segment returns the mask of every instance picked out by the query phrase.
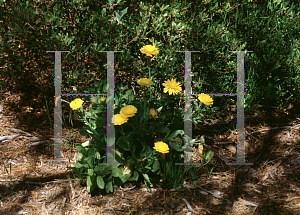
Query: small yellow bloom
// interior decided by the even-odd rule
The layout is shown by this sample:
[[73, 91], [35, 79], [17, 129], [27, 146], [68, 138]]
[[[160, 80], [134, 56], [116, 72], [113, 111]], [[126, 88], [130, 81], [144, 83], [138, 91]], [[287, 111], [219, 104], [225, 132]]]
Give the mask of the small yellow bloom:
[[152, 55], [155, 55], [159, 53], [158, 49], [154, 46], [150, 45], [146, 45], [144, 46], [140, 49], [141, 53], [146, 54], [148, 56], [152, 57]]
[[172, 80], [168, 80], [163, 83], [162, 85], [166, 87], [164, 89], [164, 93], [170, 92], [169, 93], [169, 95], [174, 94], [172, 95], [177, 95], [177, 93], [178, 93], [182, 90], [181, 86], [182, 85], [178, 82], [175, 81], [177, 80], [172, 78]]
[[163, 154], [168, 153], [169, 153], [169, 148], [167, 144], [161, 141], [157, 142], [156, 142], [154, 147], [153, 148], [157, 151]]
[[213, 99], [208, 95], [203, 94], [205, 93], [201, 93], [201, 95], [198, 95], [198, 97], [199, 101], [206, 105], [212, 105], [213, 103]]
[[127, 122], [128, 120], [128, 118], [124, 117], [120, 114], [116, 114], [112, 119], [112, 123], [114, 123], [116, 125], [121, 125]]
[[101, 102], [105, 102], [106, 98], [105, 97], [101, 97], [100, 100]]
[[137, 82], [139, 85], [144, 86], [150, 86], [154, 84], [150, 79], [146, 78], [141, 78], [143, 79], [139, 79]]
[[124, 117], [131, 117], [135, 115], [136, 112], [137, 114], [137, 108], [132, 105], [127, 105], [129, 106], [126, 106], [122, 108], [121, 107], [120, 114]]
[[84, 101], [78, 98], [74, 100], [70, 103], [70, 106], [73, 110], [78, 109], [79, 109], [84, 102]]
[[151, 116], [156, 120], [158, 117], [156, 111], [152, 108], [149, 113], [150, 117]]

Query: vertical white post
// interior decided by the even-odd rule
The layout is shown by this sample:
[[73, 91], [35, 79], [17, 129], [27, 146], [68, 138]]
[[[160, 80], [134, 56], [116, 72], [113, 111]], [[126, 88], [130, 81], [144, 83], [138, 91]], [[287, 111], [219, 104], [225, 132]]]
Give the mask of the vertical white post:
[[70, 52], [68, 51], [45, 51], [48, 52], [55, 52], [55, 79], [54, 83], [55, 87], [55, 98], [54, 96], [55, 102], [54, 123], [54, 162], [57, 163], [61, 163], [62, 155], [62, 122], [61, 97], [62, 74], [61, 52]]

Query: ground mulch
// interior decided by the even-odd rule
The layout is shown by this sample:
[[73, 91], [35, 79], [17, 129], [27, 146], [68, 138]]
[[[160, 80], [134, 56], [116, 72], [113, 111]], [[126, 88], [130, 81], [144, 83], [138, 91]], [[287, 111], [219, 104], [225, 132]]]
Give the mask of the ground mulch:
[[[235, 136], [230, 124], [220, 126], [218, 119], [211, 125], [195, 125], [193, 131], [193, 138], [204, 135], [205, 139], [204, 152], [212, 150], [215, 155], [209, 165], [197, 172], [198, 179], [204, 174], [199, 183], [192, 181], [184, 181], [185, 189], [179, 190], [171, 189], [165, 190], [155, 183], [150, 193], [143, 184], [126, 183], [123, 187], [115, 188], [113, 193], [107, 194], [95, 193], [89, 194], [83, 181], [73, 179], [71, 171], [66, 168], [70, 163], [75, 162], [77, 150], [70, 147], [79, 131], [81, 124], [74, 124], [72, 136], [70, 134], [71, 128], [63, 128], [63, 157], [64, 166], [53, 163], [53, 128], [47, 123], [47, 114], [33, 102], [24, 103], [24, 93], [1, 93], [0, 105], [0, 214], [226, 214], [230, 215], [237, 214], [252, 214], [256, 215], [287, 214], [291, 215], [300, 214], [300, 111], [292, 109], [279, 114], [274, 112], [266, 114], [257, 110], [255, 114], [246, 116], [245, 122], [246, 160], [255, 164], [250, 166], [228, 166], [225, 162], [235, 162], [236, 151], [235, 144]], [[78, 136], [77, 143], [84, 143], [89, 137]], [[196, 145], [192, 148], [195, 153], [193, 161], [198, 163]]]

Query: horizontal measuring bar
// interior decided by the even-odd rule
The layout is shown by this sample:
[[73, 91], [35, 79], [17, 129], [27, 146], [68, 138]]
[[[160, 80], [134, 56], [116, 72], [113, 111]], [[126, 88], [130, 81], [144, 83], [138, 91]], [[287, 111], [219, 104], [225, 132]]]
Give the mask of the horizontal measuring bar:
[[106, 96], [106, 92], [105, 94], [86, 94], [82, 93], [84, 94], [62, 94], [62, 96], [91, 96], [94, 95], [92, 96], [102, 95]]
[[[215, 93], [204, 93], [205, 95], [216, 96], [235, 96], [238, 94], [229, 94]], [[195, 93], [191, 94], [192, 95], [202, 95], [200, 94], [193, 94]], [[178, 93], [181, 94], [185, 94], [183, 93]]]
[[[85, 93], [81, 94], [80, 93], [78, 94], [62, 94], [62, 96], [93, 96], [102, 95], [106, 96], [106, 93], [102, 94], [83, 94]], [[205, 93], [205, 95], [216, 96], [237, 96], [237, 94], [229, 94], [215, 93], [217, 94], [211, 93]], [[190, 94], [193, 95], [202, 95], [200, 94]], [[181, 94], [185, 94], [183, 93], [178, 93]]]

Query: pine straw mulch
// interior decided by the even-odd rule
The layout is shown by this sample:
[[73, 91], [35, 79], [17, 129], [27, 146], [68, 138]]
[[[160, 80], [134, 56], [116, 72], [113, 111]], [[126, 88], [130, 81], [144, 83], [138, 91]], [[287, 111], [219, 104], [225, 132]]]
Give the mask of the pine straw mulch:
[[[268, 116], [260, 113], [246, 118], [245, 123], [246, 133], [245, 140], [246, 160], [255, 164], [250, 166], [229, 166], [224, 162], [235, 162], [236, 150], [234, 146], [235, 136], [229, 125], [218, 127], [217, 123], [212, 126], [196, 127], [193, 131], [193, 138], [199, 135], [204, 135], [206, 142], [204, 146], [204, 151], [213, 150], [215, 155], [210, 164], [198, 171], [196, 175], [198, 179], [204, 174], [199, 184], [192, 182], [185, 182], [186, 189], [177, 192], [175, 189], [163, 190], [160, 186], [155, 184], [152, 192], [148, 192], [144, 185], [128, 183], [122, 187], [114, 188], [114, 194], [87, 193], [84, 182], [72, 179], [71, 171], [66, 168], [70, 161], [75, 163], [76, 150], [63, 145], [63, 162], [67, 165], [58, 165], [52, 162], [53, 158], [53, 129], [47, 125], [44, 110], [36, 110], [22, 104], [22, 94], [7, 94], [2, 95], [2, 107], [0, 125], [1, 176], [0, 181], [0, 214], [228, 214], [252, 214], [257, 215], [274, 214], [300, 214], [300, 134], [300, 126], [299, 113], [277, 115], [274, 113]], [[70, 144], [68, 129], [63, 129], [63, 140]], [[87, 140], [83, 137], [79, 137], [76, 142], [81, 143]], [[78, 133], [80, 126], [74, 125], [74, 134]], [[197, 162], [197, 151], [194, 146], [195, 155], [192, 159]], [[3, 139], [5, 135], [13, 138]], [[206, 174], [212, 170], [211, 174]]]

